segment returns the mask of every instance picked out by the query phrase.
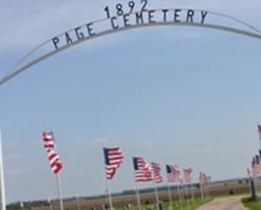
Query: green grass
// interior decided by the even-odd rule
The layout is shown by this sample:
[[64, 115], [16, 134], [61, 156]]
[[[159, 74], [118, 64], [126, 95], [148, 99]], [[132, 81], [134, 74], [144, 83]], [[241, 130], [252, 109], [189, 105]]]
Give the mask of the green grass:
[[250, 198], [242, 198], [242, 202], [244, 205], [246, 207], [250, 210], [260, 210], [261, 208], [261, 201], [254, 201]]
[[[171, 210], [181, 210], [179, 209], [186, 210], [195, 210], [196, 208], [209, 202], [214, 199], [211, 197], [210, 197], [203, 200], [201, 198], [195, 199], [193, 200], [195, 201], [185, 202], [184, 199], [182, 203], [181, 203], [178, 201], [173, 201], [172, 203], [173, 209]], [[143, 205], [142, 208], [144, 210], [154, 210], [156, 209], [155, 204], [154, 202], [146, 205]], [[163, 202], [163, 209], [166, 210], [170, 210], [170, 207], [169, 202]], [[116, 208], [116, 210], [125, 210], [127, 209], [121, 208]], [[136, 207], [133, 208], [136, 210], [138, 210], [138, 208]]]

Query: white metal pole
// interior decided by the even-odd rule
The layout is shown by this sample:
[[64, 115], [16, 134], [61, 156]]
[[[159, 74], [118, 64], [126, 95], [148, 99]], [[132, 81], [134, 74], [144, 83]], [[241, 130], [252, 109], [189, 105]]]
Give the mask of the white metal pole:
[[204, 200], [204, 190], [203, 192], [204, 188], [203, 190], [203, 184], [204, 183], [200, 182], [200, 187], [201, 195], [201, 199]]
[[58, 174], [56, 175], [57, 179], [57, 187], [59, 199], [60, 205], [60, 210], [64, 210], [63, 200], [62, 191], [61, 177], [60, 174]]
[[194, 202], [194, 193], [193, 184], [191, 182], [190, 184], [191, 198], [192, 202]]
[[3, 159], [2, 142], [2, 137], [1, 128], [0, 131], [0, 177], [1, 193], [1, 210], [6, 210], [6, 204], [5, 187], [4, 170], [3, 163]]
[[137, 199], [138, 209], [141, 210], [142, 210], [141, 205], [140, 195], [138, 186], [136, 180], [135, 182], [136, 195]]
[[170, 207], [169, 205], [170, 208], [168, 209], [173, 210], [172, 196], [170, 184], [168, 182], [168, 193], [169, 201]]
[[106, 177], [107, 187], [107, 189], [109, 201], [110, 210], [113, 210], [112, 200], [111, 195], [109, 181]]
[[181, 190], [181, 183], [179, 182], [177, 186], [178, 200], [179, 198], [180, 210], [182, 210], [183, 209], [182, 204]]
[[156, 202], [157, 208], [155, 209], [159, 210], [159, 202], [158, 191], [157, 186], [154, 180], [154, 187]]
[[79, 197], [80, 196], [76, 195], [76, 200], [77, 206], [77, 210], [81, 210]]
[[189, 197], [187, 188], [187, 184], [184, 185], [185, 194], [185, 198], [188, 208], [190, 206], [189, 201]]
[[207, 199], [210, 195], [209, 194], [209, 183], [207, 181], [206, 186], [206, 193]]

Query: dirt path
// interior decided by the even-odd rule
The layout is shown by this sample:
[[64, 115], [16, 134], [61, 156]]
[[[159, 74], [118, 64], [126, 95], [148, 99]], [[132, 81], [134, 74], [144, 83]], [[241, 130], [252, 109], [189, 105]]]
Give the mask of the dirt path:
[[196, 209], [199, 210], [247, 210], [243, 205], [241, 202], [241, 198], [243, 197], [237, 196], [235, 197], [231, 197], [219, 198], [215, 199], [207, 204]]

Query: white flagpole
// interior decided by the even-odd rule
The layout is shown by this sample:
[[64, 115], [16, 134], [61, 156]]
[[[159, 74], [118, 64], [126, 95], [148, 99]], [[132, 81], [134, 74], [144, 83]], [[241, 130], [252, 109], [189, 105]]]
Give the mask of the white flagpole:
[[155, 180], [154, 183], [154, 188], [155, 192], [156, 202], [157, 208], [155, 209], [159, 210], [159, 202], [158, 191], [157, 186]]
[[136, 194], [138, 209], [141, 210], [142, 210], [140, 196], [138, 185], [137, 181], [136, 180], [135, 165], [134, 159], [133, 157], [134, 169], [134, 173], [133, 171], [135, 186]]
[[77, 206], [77, 210], [81, 210], [79, 197], [80, 196], [76, 195], [76, 200]]
[[62, 191], [61, 178], [60, 174], [58, 174], [56, 175], [57, 179], [57, 189], [59, 198], [60, 206], [60, 210], [64, 210], [63, 200], [62, 193]]
[[209, 196], [209, 183], [207, 181], [206, 186], [206, 195], [208, 199]]
[[180, 210], [184, 209], [182, 208], [182, 204], [181, 191], [180, 193], [181, 189], [181, 184], [179, 179], [177, 186], [176, 184], [177, 188], [178, 197], [180, 205]]
[[135, 183], [136, 195], [137, 199], [138, 209], [141, 210], [142, 210], [141, 206], [141, 202], [140, 197], [138, 186], [136, 180]]
[[0, 131], [0, 177], [1, 193], [1, 210], [6, 210], [6, 203], [5, 188], [4, 171], [3, 163], [3, 159], [2, 142], [2, 137], [1, 128]]
[[170, 204], [170, 208], [168, 209], [173, 210], [173, 206], [172, 199], [171, 190], [169, 182], [168, 183], [168, 195]]
[[182, 208], [184, 204], [185, 205], [186, 200], [185, 195], [185, 191], [184, 184], [182, 179], [180, 179], [180, 188], [182, 203]]
[[188, 193], [187, 184], [184, 185], [185, 195], [185, 199], [187, 203], [188, 208], [190, 206], [189, 201], [189, 197]]
[[111, 195], [109, 181], [106, 177], [107, 187], [107, 189], [109, 201], [110, 210], [113, 210], [112, 200]]
[[201, 199], [204, 200], [204, 196], [203, 185], [202, 181], [200, 181], [200, 187], [201, 195]]
[[193, 184], [191, 182], [190, 184], [191, 198], [192, 202], [194, 202], [194, 195]]

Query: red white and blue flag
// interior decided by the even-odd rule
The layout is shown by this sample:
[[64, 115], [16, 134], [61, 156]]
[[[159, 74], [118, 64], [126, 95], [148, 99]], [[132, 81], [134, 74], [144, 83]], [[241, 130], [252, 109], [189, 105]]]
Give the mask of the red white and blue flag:
[[159, 183], [163, 182], [163, 178], [160, 173], [161, 169], [160, 164], [153, 162], [151, 163], [151, 167], [153, 179], [155, 183]]
[[183, 169], [184, 177], [183, 176], [184, 182], [185, 183], [190, 183], [192, 179], [192, 168], [186, 168], [188, 169]]
[[166, 164], [166, 168], [167, 178], [167, 182], [171, 182], [169, 183], [174, 182], [174, 178], [173, 167], [172, 165]]
[[261, 166], [260, 157], [259, 155], [255, 155], [252, 159], [251, 166], [252, 164], [252, 176], [255, 177], [261, 175]]
[[45, 131], [42, 133], [42, 137], [44, 148], [47, 153], [47, 155], [51, 169], [53, 172], [53, 173], [57, 175], [62, 169], [63, 168], [63, 164], [54, 148], [55, 148], [54, 139], [54, 137], [53, 132], [49, 132]]
[[176, 165], [174, 165], [166, 164], [167, 180], [169, 182], [176, 182], [178, 183], [180, 179], [180, 172], [181, 172], [180, 168]]
[[135, 174], [135, 181], [138, 182], [145, 182], [152, 181], [153, 179], [151, 168], [150, 164], [143, 158], [141, 157], [133, 157], [133, 163]]
[[200, 171], [199, 180], [201, 185], [207, 184], [208, 180], [207, 175], [205, 173], [201, 172]]
[[119, 168], [122, 162], [123, 162], [123, 157], [124, 159], [123, 153], [121, 149], [117, 147], [112, 147], [114, 148], [103, 148], [105, 161], [105, 170], [106, 178], [109, 180], [111, 180], [114, 176], [116, 172], [117, 168]]

